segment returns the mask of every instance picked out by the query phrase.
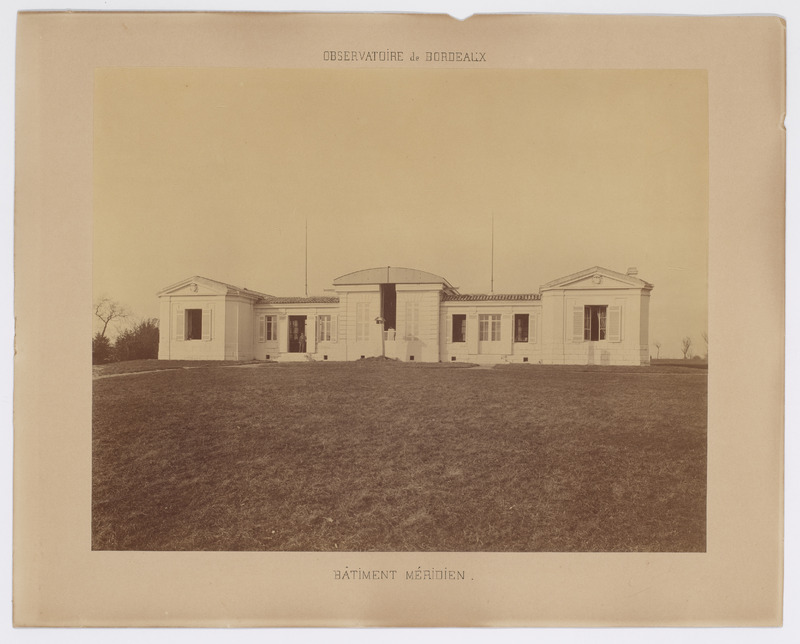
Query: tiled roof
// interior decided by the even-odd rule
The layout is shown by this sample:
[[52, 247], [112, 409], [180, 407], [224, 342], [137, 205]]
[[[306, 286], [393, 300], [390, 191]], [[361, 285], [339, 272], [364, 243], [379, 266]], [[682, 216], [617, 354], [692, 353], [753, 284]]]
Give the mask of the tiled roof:
[[540, 294], [536, 293], [530, 293], [526, 294], [443, 294], [440, 301], [536, 301], [540, 300]]
[[265, 297], [272, 297], [268, 294], [226, 283], [218, 280], [214, 280], [200, 276], [196, 276], [190, 279], [199, 279], [217, 283], [226, 287], [231, 294], [243, 294], [251, 296], [267, 298]]
[[339, 302], [339, 298], [335, 296], [310, 296], [308, 297], [270, 297], [264, 298], [264, 302], [270, 304], [331, 304]]
[[245, 288], [240, 288], [232, 285], [226, 284], [230, 292], [235, 293], [240, 293], [252, 296], [261, 297], [272, 297], [267, 294]]

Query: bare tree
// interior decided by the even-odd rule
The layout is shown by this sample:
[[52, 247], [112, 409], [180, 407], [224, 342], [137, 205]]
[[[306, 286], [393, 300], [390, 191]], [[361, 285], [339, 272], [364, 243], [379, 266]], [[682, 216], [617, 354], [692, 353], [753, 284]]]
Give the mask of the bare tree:
[[113, 321], [126, 318], [129, 314], [128, 310], [118, 302], [102, 295], [95, 303], [94, 312], [95, 316], [103, 322], [103, 326], [99, 336], [104, 337], [109, 324]]
[[654, 341], [654, 343], [653, 343], [657, 350], [657, 359], [659, 359], [660, 355], [660, 349], [662, 345], [663, 344], [659, 341]]
[[682, 339], [681, 349], [683, 353], [684, 359], [687, 359], [692, 345], [692, 339], [687, 336]]
[[706, 346], [705, 357], [707, 360], [708, 356], [708, 333], [706, 332], [701, 333], [703, 339]]

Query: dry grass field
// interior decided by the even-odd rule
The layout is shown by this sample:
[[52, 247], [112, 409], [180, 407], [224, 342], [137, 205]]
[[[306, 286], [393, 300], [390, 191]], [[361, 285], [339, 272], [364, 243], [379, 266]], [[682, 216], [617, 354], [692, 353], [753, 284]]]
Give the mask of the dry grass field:
[[[367, 360], [353, 363], [266, 364], [235, 367], [168, 368], [170, 363], [141, 363], [129, 366], [132, 375], [94, 380], [92, 537], [95, 550], [451, 551], [705, 551], [707, 370], [672, 364], [636, 368], [509, 365], [486, 369]], [[126, 367], [108, 365], [118, 374]]]

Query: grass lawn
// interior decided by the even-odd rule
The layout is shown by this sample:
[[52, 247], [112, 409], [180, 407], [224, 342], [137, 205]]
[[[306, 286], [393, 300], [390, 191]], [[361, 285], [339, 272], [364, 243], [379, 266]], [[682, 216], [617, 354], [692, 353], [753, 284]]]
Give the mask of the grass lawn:
[[94, 549], [147, 550], [453, 551], [704, 551], [706, 530], [706, 445], [707, 371], [676, 365], [629, 368], [520, 365], [481, 369], [374, 361], [347, 363], [267, 364], [247, 368], [173, 369], [94, 381], [92, 538]]

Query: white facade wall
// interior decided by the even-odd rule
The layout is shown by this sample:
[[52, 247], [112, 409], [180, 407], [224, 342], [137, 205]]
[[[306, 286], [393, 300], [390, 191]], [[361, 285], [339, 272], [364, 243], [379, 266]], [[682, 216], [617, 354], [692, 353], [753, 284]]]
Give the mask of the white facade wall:
[[[542, 294], [542, 303], [545, 314], [543, 320], [543, 362], [549, 364], [632, 365], [649, 364], [648, 331], [649, 324], [648, 313], [649, 293], [644, 293], [639, 289], [574, 289], [546, 291]], [[606, 339], [594, 341], [584, 339], [583, 322], [584, 308], [588, 306], [607, 306], [609, 326]], [[615, 310], [619, 312], [619, 326], [612, 324], [612, 315], [616, 315]]]
[[[257, 304], [254, 309], [251, 333], [254, 358], [258, 360], [326, 360], [334, 361], [345, 360], [344, 343], [339, 343], [339, 321], [340, 317], [338, 304], [303, 304], [281, 305]], [[291, 316], [305, 316], [304, 332], [306, 337], [306, 351], [299, 354], [289, 354], [289, 320]], [[330, 339], [318, 343], [319, 324], [321, 316], [330, 316]]]
[[171, 314], [171, 302], [169, 297], [160, 297], [159, 306], [159, 341], [158, 360], [166, 360], [173, 359], [171, 356], [173, 340], [172, 335], [171, 322], [173, 318]]
[[381, 356], [381, 347], [380, 326], [374, 320], [380, 316], [380, 285], [349, 286], [346, 290], [339, 291], [340, 303], [339, 321], [340, 325], [340, 337], [343, 336], [345, 345], [344, 360], [356, 360], [362, 358]]
[[245, 299], [234, 298], [229, 296], [226, 300], [225, 307], [225, 360], [251, 360], [254, 356], [252, 339], [254, 315], [252, 301]]
[[[444, 362], [467, 362], [483, 364], [510, 363], [541, 363], [541, 306], [535, 301], [504, 302], [500, 301], [471, 302], [446, 301], [441, 303], [440, 316], [440, 360]], [[500, 316], [500, 339], [494, 341], [490, 339], [485, 341], [480, 341], [480, 321], [482, 316]], [[528, 328], [527, 341], [521, 342], [515, 341], [514, 321], [516, 315], [528, 315]], [[466, 336], [463, 342], [453, 342], [453, 315], [466, 315]]]
[[[332, 307], [316, 309], [316, 321], [322, 315], [330, 316], [330, 339], [316, 342], [314, 346], [315, 354], [317, 360], [323, 360], [340, 361], [345, 360], [345, 343], [339, 341], [340, 314], [338, 304]], [[314, 333], [318, 333], [315, 328]]]
[[395, 357], [404, 361], [439, 362], [439, 312], [441, 287], [432, 288], [431, 285], [397, 285], [396, 293], [397, 311], [397, 320]]
[[[186, 360], [225, 360], [225, 339], [226, 307], [225, 296], [215, 295], [197, 295], [195, 296], [177, 296], [170, 298], [166, 304], [167, 317], [161, 319], [168, 323], [160, 328], [160, 344], [159, 359]], [[186, 338], [187, 315], [194, 310], [201, 310], [202, 330], [201, 337], [197, 339]], [[164, 346], [161, 340], [168, 340], [168, 345]], [[166, 355], [162, 356], [162, 347]]]
[[650, 291], [642, 291], [640, 299], [640, 313], [639, 317], [640, 321], [639, 336], [639, 348], [640, 364], [650, 364], [649, 322], [650, 318], [649, 308], [650, 302]]
[[512, 314], [528, 314], [528, 338], [527, 342], [514, 342], [512, 346], [512, 353], [507, 360], [510, 362], [527, 362], [536, 364], [542, 362], [541, 349], [541, 305], [528, 307], [520, 306], [512, 306]]
[[[277, 356], [279, 352], [279, 326], [278, 324], [279, 314], [283, 313], [285, 321], [285, 312], [255, 305], [254, 312], [255, 321], [253, 331], [254, 358], [257, 360], [274, 360]], [[267, 316], [270, 316], [269, 325], [270, 336], [267, 335]], [[284, 332], [286, 326], [284, 322]]]
[[[381, 314], [381, 284], [340, 284], [336, 289], [339, 302], [315, 298], [272, 298], [203, 278], [192, 278], [160, 292], [160, 326], [159, 359], [186, 360], [355, 360], [383, 355], [404, 361], [439, 362], [623, 365], [649, 364], [649, 303], [652, 286], [634, 277], [596, 267], [543, 286], [538, 296], [460, 296], [446, 283], [395, 283], [396, 330], [387, 332], [375, 321]], [[304, 352], [295, 344], [290, 352], [290, 324], [293, 315], [303, 317], [306, 343]], [[585, 337], [587, 306], [602, 313], [603, 337]], [[466, 333], [462, 341], [453, 341], [453, 315], [465, 316]], [[528, 316], [527, 341], [518, 340], [515, 333], [515, 316]], [[322, 316], [329, 316], [330, 338], [318, 339]], [[481, 338], [481, 319], [485, 321], [486, 337]]]

